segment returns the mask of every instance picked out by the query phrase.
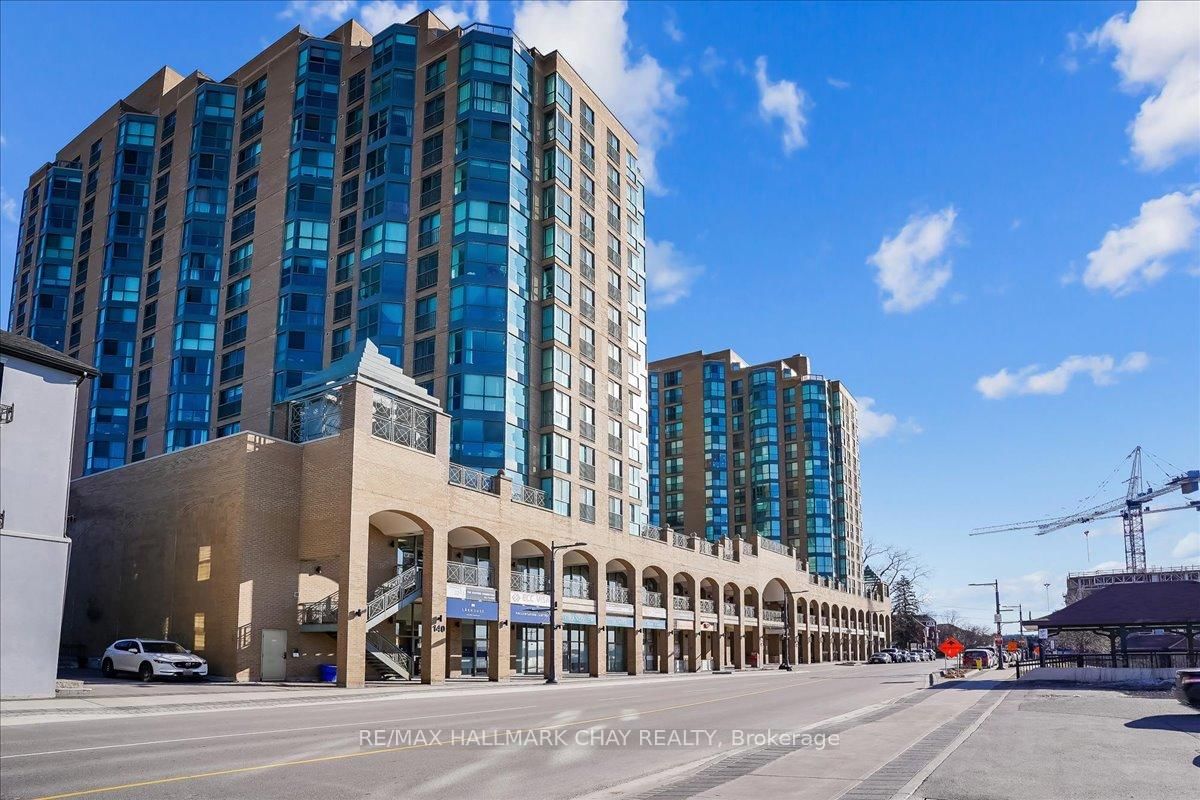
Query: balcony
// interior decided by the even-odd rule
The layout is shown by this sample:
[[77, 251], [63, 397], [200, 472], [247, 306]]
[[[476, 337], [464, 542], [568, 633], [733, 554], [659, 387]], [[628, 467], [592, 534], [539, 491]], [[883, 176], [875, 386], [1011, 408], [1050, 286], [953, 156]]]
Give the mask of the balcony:
[[655, 608], [663, 608], [663, 597], [661, 593], [642, 589], [642, 599], [643, 605]]
[[581, 228], [580, 231], [581, 238], [586, 242], [594, 246], [596, 237], [593, 229], [589, 228]]
[[609, 512], [609, 525], [610, 529], [620, 531], [624, 529], [623, 515], [612, 512]]
[[595, 197], [593, 193], [585, 190], [580, 190], [580, 198], [583, 205], [590, 209], [594, 209], [595, 205]]
[[621, 398], [610, 395], [607, 398], [607, 406], [609, 411], [618, 414], [623, 413], [623, 403]]
[[690, 539], [691, 537], [684, 533], [676, 531], [672, 531], [672, 545], [677, 548], [684, 549], [691, 549]]
[[545, 509], [550, 509], [549, 499], [546, 493], [539, 489], [523, 484], [514, 483], [512, 487], [512, 501]]
[[565, 577], [563, 581], [563, 596], [567, 598], [582, 599], [591, 599], [591, 595], [590, 582], [582, 578]]
[[579, 519], [584, 522], [594, 524], [595, 520], [595, 507], [590, 505], [585, 505], [581, 504], [579, 507]]
[[666, 543], [666, 530], [658, 526], [647, 524], [642, 526], [639, 535], [643, 538]]
[[716, 610], [715, 601], [709, 599], [701, 598], [698, 602], [698, 608], [699, 612], [704, 613], [715, 614]]
[[531, 571], [527, 572], [513, 571], [510, 576], [510, 590], [531, 593], [548, 593], [548, 584], [544, 573]]
[[620, 157], [620, 151], [619, 147], [610, 144], [606, 147], [606, 151], [609, 158], [619, 163]]
[[581, 302], [580, 307], [580, 315], [586, 320], [591, 321], [595, 321], [595, 308], [592, 304], [585, 302]]
[[585, 440], [593, 442], [596, 440], [596, 432], [595, 425], [591, 423], [581, 421], [579, 425], [581, 436]]
[[580, 344], [580, 355], [590, 361], [595, 361], [596, 353], [595, 345], [591, 342], [581, 341]]
[[473, 565], [452, 561], [447, 563], [447, 582], [457, 584], [482, 587], [491, 587], [491, 581], [490, 568], [485, 565]]
[[775, 622], [783, 622], [783, 613], [781, 610], [773, 609], [763, 609], [762, 618], [764, 621]]
[[622, 367], [620, 362], [612, 358], [608, 358], [608, 371], [610, 375], [618, 378], [622, 377]]
[[609, 213], [607, 216], [607, 220], [609, 227], [613, 229], [619, 233], [621, 229], [620, 219], [619, 215]]
[[580, 462], [578, 466], [578, 471], [581, 479], [594, 483], [596, 473], [595, 466], [591, 464]]
[[608, 583], [606, 591], [606, 599], [608, 602], [628, 604], [632, 602], [631, 592], [628, 588], [618, 584]]
[[449, 466], [448, 480], [449, 484], [490, 494], [496, 494], [498, 490], [498, 483], [495, 477], [484, 472], [460, 465], [452, 463]]
[[623, 448], [623, 443], [621, 437], [610, 434], [608, 436], [608, 447], [611, 453], [620, 454]]
[[738, 612], [737, 605], [732, 602], [723, 602], [723, 612], [725, 616], [738, 617]]
[[590, 283], [595, 283], [595, 271], [593, 267], [583, 263], [580, 267], [580, 274], [583, 279]]
[[672, 597], [672, 608], [675, 610], [682, 610], [687, 611], [692, 609], [691, 598], [686, 596], [678, 595]]
[[610, 491], [617, 492], [621, 492], [623, 488], [623, 479], [621, 475], [610, 474], [608, 476], [608, 487]]
[[589, 172], [594, 173], [595, 171], [595, 161], [593, 157], [586, 154], [581, 154], [580, 161], [583, 167]]
[[[610, 300], [620, 303], [622, 299], [622, 296], [620, 286], [609, 284], [607, 286], [607, 294]], [[616, 336], [619, 338], [620, 334], [620, 328], [618, 323]]]
[[757, 618], [757, 611], [755, 607], [751, 606], [744, 606], [742, 616], [748, 618], [752, 619]]

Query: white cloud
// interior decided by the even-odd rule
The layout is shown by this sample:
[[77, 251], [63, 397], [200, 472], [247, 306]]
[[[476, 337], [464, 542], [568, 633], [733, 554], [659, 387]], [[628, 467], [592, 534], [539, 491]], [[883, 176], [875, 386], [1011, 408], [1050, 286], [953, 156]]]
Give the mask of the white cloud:
[[1170, 165], [1182, 156], [1200, 149], [1200, 38], [1197, 34], [1200, 2], [1139, 2], [1131, 14], [1117, 14], [1085, 39], [1088, 44], [1117, 50], [1113, 66], [1121, 77], [1123, 88], [1132, 93], [1150, 92], [1129, 128], [1133, 152], [1145, 169], [1160, 169]]
[[349, 18], [357, 5], [356, 0], [290, 0], [277, 16], [282, 19], [294, 20], [303, 27], [314, 27], [321, 24], [331, 23], [335, 24], [340, 23]]
[[952, 205], [938, 212], [911, 218], [895, 237], [884, 237], [877, 251], [867, 261], [877, 267], [876, 282], [885, 294], [883, 306], [885, 311], [907, 313], [933, 301], [951, 278], [952, 270], [949, 261], [943, 261], [942, 257], [951, 241], [957, 213]]
[[637, 54], [631, 41], [625, 17], [627, 2], [564, 2], [560, 0], [525, 0], [514, 7], [514, 29], [527, 44], [548, 52], [558, 49], [635, 137], [639, 145], [639, 163], [648, 188], [657, 192], [663, 191], [656, 169], [656, 155], [670, 137], [670, 113], [684, 102], [677, 92], [677, 79], [648, 53]]
[[848, 81], [840, 79], [831, 76], [826, 78], [826, 82], [833, 88], [839, 90], [845, 90], [851, 88], [851, 83]]
[[14, 223], [18, 223], [18, 204], [16, 199], [8, 194], [6, 190], [0, 187], [0, 216], [7, 222]]
[[1067, 390], [1076, 375], [1085, 375], [1090, 377], [1094, 385], [1103, 386], [1115, 383], [1118, 375], [1141, 372], [1149, 366], [1150, 358], [1146, 353], [1138, 351], [1129, 354], [1118, 363], [1112, 355], [1072, 355], [1062, 360], [1057, 366], [1043, 371], [1036, 363], [1013, 371], [1005, 368], [993, 374], [980, 377], [974, 386], [980, 394], [989, 399], [1000, 399], [1016, 395], [1061, 395]]
[[[1138, 216], [1125, 227], [1112, 230], [1105, 234], [1098, 248], [1088, 254], [1088, 264], [1083, 275], [1083, 283], [1090, 289], [1105, 289], [1116, 295], [1124, 294], [1158, 280], [1168, 271], [1167, 260], [1180, 252], [1195, 252], [1195, 235], [1200, 224], [1195, 210], [1200, 203], [1200, 190], [1187, 194], [1176, 192], [1143, 203]], [[1195, 113], [1200, 117], [1200, 105]]]
[[663, 24], [664, 31], [671, 40], [677, 43], [682, 42], [685, 37], [684, 32], [679, 28], [678, 21], [678, 17], [674, 9], [668, 8]]
[[727, 63], [726, 59], [721, 56], [713, 46], [707, 46], [704, 50], [702, 54], [699, 67], [700, 71], [711, 78]]
[[372, 0], [361, 5], [360, 15], [363, 26], [373, 33], [378, 33], [393, 24], [408, 22], [428, 7], [443, 22], [449, 27], [466, 26], [476, 22], [485, 22], [489, 20], [490, 8], [489, 0], [464, 0], [464, 2], [444, 3], [434, 6], [414, 1], [401, 3], [394, 0]]
[[1179, 559], [1184, 563], [1192, 563], [1196, 561], [1200, 561], [1200, 532], [1192, 532], [1182, 537], [1173, 549], [1171, 554], [1172, 558]]
[[806, 94], [795, 82], [783, 79], [771, 82], [767, 73], [767, 58], [761, 55], [756, 59], [755, 79], [759, 94], [759, 112], [764, 121], [770, 123], [773, 118], [777, 118], [782, 122], [783, 130], [782, 141], [784, 152], [789, 154], [807, 144], [804, 132], [807, 121], [804, 109], [810, 104]]
[[689, 294], [692, 284], [703, 271], [703, 267], [693, 263], [669, 241], [657, 241], [647, 238], [646, 243], [646, 261], [648, 301], [651, 306], [661, 307], [671, 305]]
[[869, 397], [860, 397], [857, 402], [858, 408], [858, 428], [860, 441], [864, 443], [876, 439], [886, 438], [893, 435], [905, 437], [923, 432], [922, 427], [910, 418], [901, 423], [894, 414], [874, 410], [875, 401]]

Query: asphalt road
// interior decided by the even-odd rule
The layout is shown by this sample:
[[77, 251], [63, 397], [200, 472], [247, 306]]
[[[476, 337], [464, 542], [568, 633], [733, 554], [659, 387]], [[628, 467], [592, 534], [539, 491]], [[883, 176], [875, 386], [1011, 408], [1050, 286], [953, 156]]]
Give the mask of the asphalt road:
[[415, 693], [398, 698], [294, 707], [244, 709], [9, 726], [0, 735], [0, 794], [3, 798], [72, 797], [193, 798], [197, 797], [348, 798], [383, 796], [410, 798], [572, 798], [651, 776], [678, 772], [751, 741], [741, 732], [790, 731], [892, 699], [921, 688], [935, 663], [845, 666], [805, 665], [790, 673], [779, 671], [597, 681], [567, 681], [555, 687], [524, 685]]

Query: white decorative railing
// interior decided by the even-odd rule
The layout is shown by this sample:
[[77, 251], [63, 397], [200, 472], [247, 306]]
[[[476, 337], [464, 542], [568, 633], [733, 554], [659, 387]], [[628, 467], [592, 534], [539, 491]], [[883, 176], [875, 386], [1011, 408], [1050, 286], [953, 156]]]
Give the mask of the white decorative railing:
[[547, 494], [543, 490], [523, 484], [514, 483], [512, 487], [512, 500], [524, 504], [546, 509], [550, 508]]
[[763, 609], [762, 618], [764, 621], [783, 622], [783, 613], [781, 610], [773, 609]]
[[606, 598], [608, 602], [623, 603], [630, 603], [631, 599], [630, 590], [626, 587], [615, 584], [608, 584], [606, 591]]
[[723, 602], [723, 614], [730, 616], [738, 617], [738, 612], [737, 605], [732, 602]]
[[368, 602], [366, 615], [368, 620], [373, 619], [395, 605], [405, 596], [419, 587], [421, 579], [421, 570], [419, 566], [412, 566], [382, 584], [375, 590], [373, 598]]
[[646, 524], [642, 528], [640, 532], [641, 537], [661, 542], [665, 542], [666, 538], [666, 534], [665, 529], [655, 525]]
[[675, 595], [672, 599], [672, 608], [676, 610], [691, 610], [691, 601], [690, 597], [679, 595]]
[[563, 583], [563, 597], [582, 599], [590, 599], [591, 595], [590, 586], [590, 582], [585, 579], [566, 577]]
[[495, 494], [499, 488], [495, 476], [458, 464], [450, 463], [448, 474], [448, 482], [453, 485], [487, 493]]
[[754, 555], [754, 551], [753, 546], [750, 541], [744, 540], [740, 540], [740, 551], [742, 555]]
[[450, 560], [447, 564], [447, 582], [472, 586], [487, 587], [491, 586], [491, 580], [490, 567], [486, 565], [472, 565]]
[[672, 534], [672, 543], [674, 547], [685, 549], [691, 549], [690, 544], [690, 537], [686, 534], [681, 532], [673, 531]]
[[757, 618], [757, 609], [752, 606], [743, 606], [742, 616], [749, 618]]
[[661, 593], [643, 589], [642, 594], [642, 600], [644, 605], [656, 608], [663, 608], [663, 598]]
[[535, 572], [527, 572], [513, 571], [510, 576], [510, 586], [511, 590], [533, 593], [547, 593], [547, 582], [546, 577], [543, 573]]
[[698, 602], [698, 610], [703, 613], [716, 613], [715, 601], [709, 599], [701, 598]]
[[787, 547], [781, 543], [775, 540], [760, 537], [758, 541], [760, 547], [783, 555], [787, 555]]

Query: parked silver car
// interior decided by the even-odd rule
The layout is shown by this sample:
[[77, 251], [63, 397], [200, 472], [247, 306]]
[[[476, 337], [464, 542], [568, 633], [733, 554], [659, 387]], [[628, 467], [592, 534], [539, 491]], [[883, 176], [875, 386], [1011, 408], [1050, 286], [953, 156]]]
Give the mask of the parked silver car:
[[110, 678], [120, 672], [135, 673], [144, 681], [150, 681], [157, 677], [178, 677], [201, 678], [208, 675], [208, 664], [204, 659], [172, 641], [134, 638], [116, 641], [106, 649], [101, 662], [101, 668], [104, 675]]

